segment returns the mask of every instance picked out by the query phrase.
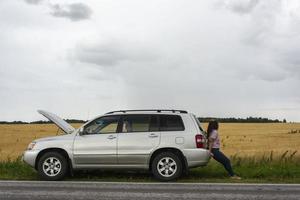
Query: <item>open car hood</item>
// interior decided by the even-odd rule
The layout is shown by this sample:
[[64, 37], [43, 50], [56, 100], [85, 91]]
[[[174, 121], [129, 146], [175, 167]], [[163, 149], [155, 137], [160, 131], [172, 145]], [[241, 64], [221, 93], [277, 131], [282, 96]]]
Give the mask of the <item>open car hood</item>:
[[41, 110], [37, 110], [39, 111], [37, 112], [41, 114], [49, 120], [53, 122], [54, 123], [66, 133], [68, 134], [72, 133], [75, 129], [75, 128], [71, 126], [71, 125], [61, 118], [54, 114], [47, 111]]

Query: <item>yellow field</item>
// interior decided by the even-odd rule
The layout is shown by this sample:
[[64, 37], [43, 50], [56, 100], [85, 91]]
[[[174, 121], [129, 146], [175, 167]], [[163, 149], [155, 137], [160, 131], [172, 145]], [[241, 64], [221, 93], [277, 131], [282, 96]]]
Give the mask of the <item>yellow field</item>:
[[[288, 123], [284, 124], [280, 123], [264, 124], [240, 123], [227, 123], [223, 124], [220, 124], [220, 129], [219, 131], [222, 143], [222, 149], [226, 154], [231, 155], [237, 154], [239, 156], [268, 154], [273, 150], [274, 155], [278, 155], [288, 150], [292, 152], [297, 151], [300, 146], [300, 123]], [[43, 124], [39, 125], [35, 124], [36, 125], [0, 125], [0, 160], [5, 160], [9, 158], [13, 159], [21, 155], [31, 141], [38, 138], [56, 135], [59, 129], [53, 124]], [[80, 127], [80, 124], [72, 124], [76, 127]], [[295, 131], [297, 129], [297, 133], [290, 133]], [[204, 124], [205, 129], [208, 124]], [[58, 134], [62, 134], [60, 130]], [[296, 153], [299, 155], [300, 151]]]
[[[274, 155], [281, 155], [286, 151], [292, 151], [290, 152], [298, 151], [300, 146], [300, 123], [225, 123], [219, 125], [219, 132], [221, 139], [221, 147], [226, 154], [230, 155], [247, 156], [269, 154], [273, 151]], [[300, 156], [300, 151], [295, 154]], [[290, 133], [296, 131], [298, 132], [293, 134]], [[205, 130], [207, 126], [205, 123]]]
[[[29, 143], [35, 139], [44, 137], [53, 136], [64, 133], [59, 129], [58, 129], [56, 125], [52, 124], [18, 124], [16, 125], [0, 125], [0, 160], [5, 160], [9, 158], [12, 159], [16, 158], [22, 155], [22, 153], [27, 147]], [[73, 124], [74, 127], [79, 127], [81, 124]]]

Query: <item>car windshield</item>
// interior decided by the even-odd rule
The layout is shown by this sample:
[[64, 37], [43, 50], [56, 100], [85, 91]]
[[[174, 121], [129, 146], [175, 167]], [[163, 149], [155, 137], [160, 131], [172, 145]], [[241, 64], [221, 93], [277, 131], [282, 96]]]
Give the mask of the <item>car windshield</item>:
[[200, 130], [203, 131], [202, 126], [201, 128], [201, 124], [197, 117], [194, 115], [193, 115], [196, 122]]

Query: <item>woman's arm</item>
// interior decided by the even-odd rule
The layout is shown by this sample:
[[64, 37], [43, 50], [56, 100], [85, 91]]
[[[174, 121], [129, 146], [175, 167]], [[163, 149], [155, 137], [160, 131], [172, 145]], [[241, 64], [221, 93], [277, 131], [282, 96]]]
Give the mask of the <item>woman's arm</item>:
[[208, 140], [209, 140], [209, 151], [211, 156], [213, 157], [214, 156], [212, 152], [212, 147], [215, 140], [216, 139], [211, 138], [210, 136]]

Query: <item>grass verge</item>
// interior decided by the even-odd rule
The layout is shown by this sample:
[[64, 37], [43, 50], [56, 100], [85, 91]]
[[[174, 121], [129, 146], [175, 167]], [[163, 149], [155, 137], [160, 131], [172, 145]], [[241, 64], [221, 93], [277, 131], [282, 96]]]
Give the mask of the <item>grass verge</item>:
[[[244, 179], [240, 180], [233, 180], [229, 179], [224, 167], [212, 159], [207, 166], [191, 169], [189, 174], [177, 180], [177, 182], [214, 182], [261, 183], [300, 183], [300, 157], [294, 157], [295, 153], [286, 151], [283, 155], [278, 156], [274, 159], [272, 154], [258, 158], [252, 157], [238, 157], [234, 156], [230, 158], [235, 172]], [[95, 181], [115, 181], [138, 182], [155, 182], [150, 173], [146, 172], [110, 171], [94, 170], [96, 171], [79, 171], [75, 172], [74, 176], [66, 178], [66, 180]], [[23, 163], [20, 159], [14, 160], [0, 161], [0, 179], [5, 180], [39, 180], [36, 171], [29, 166]]]

